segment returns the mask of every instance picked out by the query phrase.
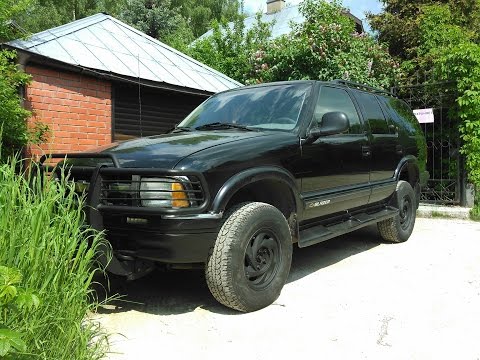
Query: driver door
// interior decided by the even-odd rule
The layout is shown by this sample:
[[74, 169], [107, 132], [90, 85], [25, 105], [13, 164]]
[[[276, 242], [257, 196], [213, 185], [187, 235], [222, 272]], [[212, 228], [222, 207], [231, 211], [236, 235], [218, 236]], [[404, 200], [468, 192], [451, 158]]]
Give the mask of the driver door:
[[310, 219], [321, 216], [340, 212], [367, 204], [371, 190], [369, 185], [370, 159], [369, 141], [358, 111], [347, 90], [329, 86], [322, 86], [319, 93], [312, 121], [311, 127], [320, 126], [323, 115], [329, 112], [342, 112], [346, 114], [349, 120], [350, 126], [348, 131], [344, 133], [320, 137], [312, 143], [303, 145], [302, 154], [303, 173], [302, 178], [302, 195], [306, 202], [305, 219]]

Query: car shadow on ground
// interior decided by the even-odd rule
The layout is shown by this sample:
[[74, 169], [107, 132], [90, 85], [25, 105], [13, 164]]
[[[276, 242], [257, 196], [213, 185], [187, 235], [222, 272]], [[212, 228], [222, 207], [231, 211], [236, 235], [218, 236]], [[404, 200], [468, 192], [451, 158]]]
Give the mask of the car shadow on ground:
[[[117, 294], [122, 298], [115, 300], [109, 300], [108, 305], [102, 306], [97, 310], [99, 314], [118, 313], [133, 310], [158, 315], [165, 315], [180, 314], [193, 311], [200, 307], [208, 311], [221, 314], [236, 315], [241, 313], [222, 306], [211, 296], [205, 281], [203, 270], [173, 270], [171, 271], [156, 271], [136, 281], [127, 282], [122, 279], [111, 279], [111, 286], [110, 295]], [[289, 278], [287, 283], [295, 282], [317, 271], [350, 257], [368, 250], [381, 244], [381, 239], [375, 226], [373, 226], [315, 245], [305, 248], [294, 247], [293, 260]]]

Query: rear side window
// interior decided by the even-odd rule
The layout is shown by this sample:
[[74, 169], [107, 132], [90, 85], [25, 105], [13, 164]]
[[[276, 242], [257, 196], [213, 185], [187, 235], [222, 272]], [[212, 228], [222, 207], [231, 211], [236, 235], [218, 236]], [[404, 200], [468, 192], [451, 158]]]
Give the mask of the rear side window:
[[388, 125], [381, 108], [377, 100], [375, 95], [367, 93], [361, 92], [355, 92], [355, 96], [359, 102], [365, 121], [369, 124], [372, 134], [389, 134], [390, 132]]
[[349, 134], [359, 134], [363, 133], [363, 129], [360, 120], [359, 116], [353, 102], [346, 90], [326, 86], [321, 88], [320, 94], [316, 106], [314, 116], [315, 120], [320, 126], [323, 115], [329, 112], [342, 112], [347, 115], [350, 123]]
[[404, 102], [396, 98], [382, 98], [381, 102], [382, 101], [387, 109], [391, 114], [396, 124], [400, 127], [404, 129], [411, 135], [413, 135], [421, 130], [420, 126], [415, 116], [409, 106]]

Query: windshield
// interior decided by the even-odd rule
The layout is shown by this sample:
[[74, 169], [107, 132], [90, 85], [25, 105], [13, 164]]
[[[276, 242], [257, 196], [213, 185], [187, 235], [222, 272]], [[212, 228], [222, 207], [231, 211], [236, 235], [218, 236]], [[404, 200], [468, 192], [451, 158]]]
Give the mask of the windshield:
[[[219, 129], [221, 124], [235, 124], [237, 129], [241, 126], [256, 129], [282, 130], [286, 131], [294, 129], [297, 125], [302, 107], [311, 87], [311, 84], [292, 84], [250, 88], [219, 94], [210, 98], [198, 107], [177, 126], [184, 127], [207, 129]], [[207, 126], [214, 123], [214, 126]]]

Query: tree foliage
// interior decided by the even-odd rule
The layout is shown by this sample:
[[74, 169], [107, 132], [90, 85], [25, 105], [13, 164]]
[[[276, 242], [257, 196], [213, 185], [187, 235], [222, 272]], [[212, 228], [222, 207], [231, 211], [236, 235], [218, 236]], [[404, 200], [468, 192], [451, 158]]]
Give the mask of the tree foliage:
[[[13, 51], [1, 50], [0, 55], [0, 162], [6, 158], [21, 150], [28, 141], [38, 143], [44, 141], [44, 136], [48, 131], [48, 127], [39, 123], [34, 124], [29, 130], [27, 126], [27, 119], [31, 114], [22, 105], [22, 98], [19, 90], [29, 82], [30, 76], [21, 71], [15, 63], [16, 55]], [[18, 36], [18, 28], [10, 20], [30, 6], [27, 0], [14, 2], [10, 0], [0, 0], [0, 40], [7, 40]]]
[[416, 62], [420, 69], [431, 68], [443, 79], [455, 81], [459, 96], [456, 100], [456, 107], [452, 110], [461, 120], [459, 131], [463, 143], [461, 151], [465, 156], [469, 180], [479, 189], [480, 185], [480, 46], [477, 42], [477, 35], [470, 27], [470, 20], [458, 15], [458, 9], [449, 4], [423, 6], [418, 26], [418, 34], [421, 44], [418, 48]]
[[23, 309], [32, 310], [38, 308], [40, 301], [38, 297], [30, 290], [24, 289], [19, 286], [22, 281], [22, 274], [16, 269], [0, 265], [0, 358], [4, 358], [9, 354], [24, 352], [28, 349], [22, 338], [22, 333], [10, 329], [3, 323], [5, 318]]
[[153, 37], [158, 39], [182, 51], [186, 51], [190, 43], [211, 28], [215, 22], [226, 22], [235, 20], [240, 16], [241, 2], [238, 0], [207, 0], [200, 2], [193, 0], [127, 0], [126, 5], [120, 15], [120, 19]]
[[[476, 0], [382, 0], [384, 11], [379, 14], [369, 14], [368, 17], [372, 29], [378, 31], [378, 38], [380, 42], [388, 44], [389, 53], [403, 61], [408, 60], [416, 60], [418, 53], [418, 49], [422, 44], [422, 37], [420, 31], [424, 9], [430, 6], [447, 5], [451, 10], [451, 18], [455, 24], [465, 29], [480, 36], [480, 1]], [[411, 70], [415, 64], [408, 63], [404, 63], [407, 70]]]
[[23, 12], [12, 18], [23, 31], [22, 37], [30, 33], [34, 33], [71, 22], [99, 12], [103, 12], [108, 13], [113, 16], [118, 16], [126, 5], [126, 0], [22, 0], [29, 2], [29, 6]]
[[23, 147], [28, 141], [27, 119], [30, 115], [30, 112], [24, 109], [21, 105], [21, 99], [19, 95], [18, 89], [29, 81], [30, 77], [18, 69], [14, 62], [15, 56], [15, 52], [5, 51], [0, 51], [0, 135], [1, 133], [0, 142], [1, 146], [0, 153], [0, 159], [12, 155]]
[[127, 0], [126, 6], [120, 14], [120, 19], [125, 22], [131, 25], [150, 36], [161, 40], [166, 38], [177, 30], [181, 25], [183, 20], [178, 10], [172, 8], [170, 0]]
[[476, 186], [480, 186], [480, 45], [475, 42], [476, 34], [464, 28], [456, 21], [451, 8], [447, 5], [441, 6], [424, 7], [420, 25], [420, 35], [423, 43], [419, 50], [423, 56], [440, 75], [443, 79], [454, 79], [460, 96], [456, 99], [457, 106], [455, 110], [462, 121], [459, 130], [463, 141], [462, 152], [465, 156], [467, 169], [469, 178]]
[[251, 75], [252, 80], [256, 82], [296, 79], [309, 79], [324, 80], [343, 79], [385, 88], [389, 87], [398, 73], [398, 65], [390, 56], [386, 50], [369, 35], [356, 33], [354, 22], [344, 14], [343, 6], [337, 1], [329, 2], [321, 0], [305, 0], [300, 6], [300, 10], [305, 18], [305, 22], [292, 25], [292, 31], [287, 35], [271, 41], [266, 48], [254, 54], [252, 59], [253, 71]]
[[244, 83], [255, 83], [296, 79], [315, 79], [320, 80], [345, 79], [382, 87], [389, 87], [399, 72], [398, 65], [389, 55], [386, 50], [367, 34], [356, 34], [354, 22], [346, 16], [340, 3], [321, 0], [305, 0], [299, 7], [305, 19], [304, 23], [292, 25], [292, 32], [279, 38], [271, 39], [270, 24], [262, 23], [258, 16], [255, 27], [246, 32], [243, 21], [238, 20], [231, 26], [216, 24], [212, 36], [197, 41], [191, 49], [189, 55]]
[[254, 26], [250, 29], [245, 29], [244, 18], [237, 18], [234, 22], [229, 25], [225, 21], [221, 23], [214, 21], [211, 36], [197, 40], [191, 47], [187, 49], [188, 54], [199, 61], [208, 65], [236, 80], [245, 83], [250, 80], [252, 67], [251, 60], [252, 55], [258, 50], [267, 46], [271, 35], [271, 25], [261, 21], [260, 15], [258, 15]]
[[192, 30], [194, 37], [197, 38], [206, 32], [210, 29], [213, 21], [221, 22], [222, 21], [230, 22], [236, 20], [242, 9], [242, 2], [238, 0], [205, 0], [201, 2], [194, 0], [172, 0], [172, 6], [178, 9], [183, 17], [188, 21]]
[[24, 13], [31, 5], [31, 0], [0, 0], [0, 42], [10, 40], [16, 38], [19, 34], [19, 29], [16, 25], [13, 20]]
[[195, 0], [21, 0], [17, 1], [7, 0], [0, 0], [0, 23], [13, 23], [13, 26], [4, 28], [14, 30], [4, 34], [0, 33], [0, 40], [10, 39], [38, 32], [70, 22], [100, 12], [104, 12], [116, 17], [153, 37], [168, 43], [173, 46], [183, 49], [195, 39], [210, 29], [213, 21], [232, 21], [241, 14], [242, 0], [205, 0], [200, 2]]

